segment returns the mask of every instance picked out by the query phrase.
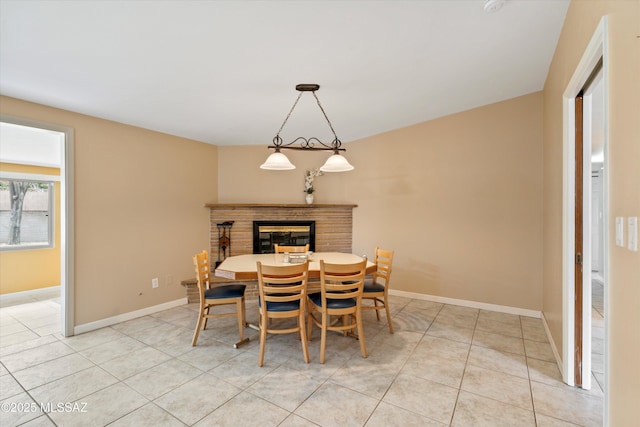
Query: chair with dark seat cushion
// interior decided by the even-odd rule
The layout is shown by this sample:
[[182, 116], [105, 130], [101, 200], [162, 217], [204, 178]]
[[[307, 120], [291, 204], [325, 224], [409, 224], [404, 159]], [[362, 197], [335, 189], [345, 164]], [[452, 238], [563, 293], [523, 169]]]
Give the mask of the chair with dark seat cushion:
[[[307, 294], [308, 262], [283, 266], [276, 266], [264, 265], [257, 261], [259, 300], [259, 316], [260, 348], [258, 366], [263, 366], [267, 338], [267, 334], [278, 334], [299, 333], [302, 346], [304, 361], [308, 364], [310, 360], [306, 335], [305, 318]], [[271, 327], [271, 319], [286, 319], [295, 317], [297, 326], [278, 329]]]
[[[326, 341], [327, 331], [337, 331], [346, 334], [357, 329], [357, 337], [360, 343], [362, 357], [367, 358], [367, 352], [362, 322], [361, 301], [363, 293], [364, 280], [366, 269], [366, 258], [360, 262], [349, 264], [330, 264], [320, 260], [320, 280], [321, 292], [312, 294], [308, 297], [308, 335], [311, 340], [313, 324], [321, 328], [320, 363], [325, 363]], [[335, 324], [330, 324], [330, 316], [339, 316], [342, 321]]]
[[[377, 266], [377, 270], [373, 274], [371, 278], [366, 278], [363, 291], [363, 310], [375, 310], [377, 318], [380, 321], [380, 310], [385, 310], [389, 327], [390, 333], [394, 333], [388, 302], [388, 296], [389, 284], [392, 267], [394, 252], [389, 250], [383, 250], [376, 246], [375, 253], [375, 262]], [[367, 300], [373, 300], [373, 305], [367, 304]]]
[[[237, 316], [240, 340], [243, 339], [244, 328], [246, 324], [245, 303], [245, 285], [237, 284], [227, 284], [216, 286], [212, 286], [210, 282], [211, 274], [208, 252], [204, 250], [193, 257], [196, 273], [197, 282], [199, 293], [199, 308], [198, 319], [191, 346], [195, 346], [201, 329], [206, 329], [208, 319], [235, 316]], [[213, 313], [213, 307], [232, 304], [236, 304], [236, 311], [228, 313]]]

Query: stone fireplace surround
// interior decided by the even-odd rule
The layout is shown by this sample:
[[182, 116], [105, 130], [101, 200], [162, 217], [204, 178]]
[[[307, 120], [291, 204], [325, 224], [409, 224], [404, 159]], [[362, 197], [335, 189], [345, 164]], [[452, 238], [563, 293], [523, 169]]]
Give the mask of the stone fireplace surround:
[[[204, 206], [210, 209], [210, 261], [213, 266], [218, 259], [218, 231], [217, 224], [229, 221], [234, 221], [229, 233], [230, 247], [227, 251], [227, 256], [253, 254], [253, 221], [289, 221], [308, 220], [315, 221], [315, 252], [352, 252], [353, 208], [358, 206], [354, 204], [232, 204], [209, 203]], [[194, 279], [181, 282], [187, 289], [189, 302], [198, 302], [197, 287]], [[247, 286], [246, 295], [249, 298], [257, 296], [257, 282], [245, 282]], [[215, 278], [215, 282], [225, 282], [227, 279]]]
[[210, 210], [210, 256], [212, 263], [217, 260], [218, 246], [218, 230], [216, 224], [227, 221], [234, 221], [230, 234], [231, 245], [229, 255], [253, 254], [253, 221], [289, 221], [310, 220], [315, 221], [315, 231], [316, 237], [315, 252], [352, 252], [352, 209], [358, 205], [319, 204], [315, 205], [283, 204], [205, 204]]

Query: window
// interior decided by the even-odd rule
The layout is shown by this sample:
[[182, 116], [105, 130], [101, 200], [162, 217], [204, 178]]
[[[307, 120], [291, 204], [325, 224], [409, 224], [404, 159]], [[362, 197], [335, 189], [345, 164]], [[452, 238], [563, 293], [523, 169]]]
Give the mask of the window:
[[49, 248], [54, 246], [54, 224], [53, 220], [54, 194], [54, 183], [49, 181], [43, 181], [20, 179], [10, 179], [0, 178], [0, 251], [24, 249]]

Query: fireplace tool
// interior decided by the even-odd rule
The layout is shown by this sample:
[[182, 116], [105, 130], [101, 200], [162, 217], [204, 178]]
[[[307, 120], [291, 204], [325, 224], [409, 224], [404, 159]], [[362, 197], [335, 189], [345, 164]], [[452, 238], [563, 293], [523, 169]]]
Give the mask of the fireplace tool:
[[216, 268], [226, 259], [227, 255], [227, 249], [229, 249], [229, 255], [230, 253], [230, 248], [231, 244], [230, 233], [234, 221], [225, 221], [227, 222], [217, 223], [218, 235], [218, 259], [216, 262]]

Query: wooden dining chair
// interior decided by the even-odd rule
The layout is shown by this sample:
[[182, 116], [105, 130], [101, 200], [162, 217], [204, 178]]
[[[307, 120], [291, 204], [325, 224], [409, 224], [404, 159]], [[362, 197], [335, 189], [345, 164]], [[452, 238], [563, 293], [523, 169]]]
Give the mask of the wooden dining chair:
[[[210, 318], [216, 318], [237, 316], [240, 340], [243, 339], [244, 328], [246, 324], [245, 301], [244, 295], [246, 286], [239, 284], [228, 284], [216, 286], [210, 286], [211, 270], [207, 250], [201, 252], [193, 256], [199, 293], [199, 308], [198, 319], [192, 342], [192, 346], [196, 345], [199, 334], [201, 328], [206, 330], [207, 320]], [[213, 313], [213, 307], [232, 304], [236, 304], [236, 311], [228, 313]]]
[[[274, 266], [264, 265], [258, 260], [257, 264], [259, 297], [259, 318], [260, 346], [258, 366], [263, 367], [267, 334], [278, 334], [299, 333], [302, 344], [303, 356], [306, 363], [310, 362], [305, 324], [308, 270], [308, 262], [286, 266]], [[296, 318], [297, 322], [295, 327], [280, 329], [271, 328], [271, 319], [285, 319], [287, 318]]]
[[274, 249], [275, 253], [283, 253], [287, 252], [292, 253], [304, 253], [309, 251], [309, 244], [304, 245], [300, 246], [286, 246], [275, 244], [274, 245]]
[[[371, 278], [366, 278], [364, 283], [363, 294], [363, 303], [362, 310], [375, 310], [377, 318], [380, 321], [380, 310], [385, 309], [390, 333], [394, 333], [392, 321], [389, 308], [388, 299], [389, 284], [392, 268], [392, 264], [394, 253], [393, 251], [381, 249], [376, 246], [375, 253], [375, 262], [377, 266], [377, 270], [373, 274]], [[373, 305], [368, 304], [367, 301], [373, 301]]]
[[[339, 331], [345, 334], [357, 328], [357, 337], [360, 343], [362, 357], [367, 358], [367, 353], [362, 318], [361, 304], [367, 260], [364, 259], [360, 262], [349, 264], [329, 264], [320, 259], [320, 282], [321, 292], [309, 295], [308, 314], [308, 335], [310, 340], [312, 336], [312, 329], [313, 323], [321, 329], [320, 363], [325, 363], [326, 339], [327, 331]], [[343, 322], [335, 324], [330, 324], [330, 316], [340, 316]]]

